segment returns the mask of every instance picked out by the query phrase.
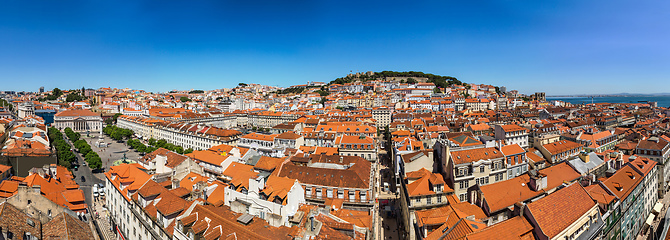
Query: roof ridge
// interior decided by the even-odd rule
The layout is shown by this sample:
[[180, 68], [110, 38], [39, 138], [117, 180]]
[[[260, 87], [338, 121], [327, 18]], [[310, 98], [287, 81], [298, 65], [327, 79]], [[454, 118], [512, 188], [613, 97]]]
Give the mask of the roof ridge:
[[[64, 239], [70, 239], [69, 236], [69, 230], [66, 217], [67, 216], [63, 215], [63, 219], [65, 228], [66, 238]], [[65, 213], [60, 213], [63, 214], [67, 214]]]
[[[201, 208], [215, 216], [224, 222], [233, 225], [231, 226], [235, 226], [236, 222], [231, 221], [225, 218], [220, 216], [214, 212], [200, 205], [197, 205]], [[239, 229], [242, 229], [252, 235], [253, 235], [259, 239], [265, 239], [261, 235], [253, 231], [247, 230], [247, 228], [242, 227]], [[233, 231], [234, 233], [237, 231]]]

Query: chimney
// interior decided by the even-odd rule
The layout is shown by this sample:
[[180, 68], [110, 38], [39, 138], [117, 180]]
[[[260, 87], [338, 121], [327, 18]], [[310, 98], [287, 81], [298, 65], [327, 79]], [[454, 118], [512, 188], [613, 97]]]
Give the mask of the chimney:
[[589, 156], [589, 154], [583, 151], [579, 153], [579, 157], [584, 163], [588, 163], [590, 159]]
[[529, 183], [532, 190], [535, 191], [539, 191], [545, 189], [547, 186], [547, 176], [544, 174], [538, 173], [537, 175], [531, 176], [530, 181]]
[[514, 204], [513, 215], [514, 216], [518, 216], [523, 217], [524, 210], [526, 206], [525, 204], [521, 202], [518, 202]]

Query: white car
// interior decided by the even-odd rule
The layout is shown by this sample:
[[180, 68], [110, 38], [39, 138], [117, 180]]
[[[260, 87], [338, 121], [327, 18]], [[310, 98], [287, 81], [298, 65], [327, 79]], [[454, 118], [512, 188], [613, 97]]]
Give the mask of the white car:
[[103, 185], [100, 185], [98, 189], [99, 195], [101, 196], [105, 196], [105, 189]]
[[98, 188], [98, 184], [94, 184], [92, 188], [93, 195], [94, 197], [98, 197], [98, 190], [99, 192]]

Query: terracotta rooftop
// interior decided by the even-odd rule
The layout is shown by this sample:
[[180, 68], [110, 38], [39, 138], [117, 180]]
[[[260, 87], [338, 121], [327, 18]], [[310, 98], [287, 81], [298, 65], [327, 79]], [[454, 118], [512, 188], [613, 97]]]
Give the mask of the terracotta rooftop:
[[590, 210], [596, 206], [595, 202], [581, 185], [574, 183], [547, 196], [534, 202], [530, 203], [526, 206], [530, 212], [543, 233], [550, 238], [557, 236], [562, 231], [575, 222]]
[[52, 220], [43, 225], [43, 231], [42, 236], [44, 240], [50, 239], [57, 240], [74, 240], [93, 239], [94, 237], [90, 227], [85, 223], [75, 218], [70, 215], [65, 213], [61, 213], [53, 218]]
[[489, 148], [483, 148], [471, 149], [459, 151], [454, 151], [450, 152], [451, 158], [455, 164], [461, 164], [475, 162], [482, 160], [486, 160], [500, 158], [504, 157], [501, 151], [494, 147]]
[[[530, 178], [528, 173], [508, 180], [481, 186], [480, 188], [485, 199], [485, 204], [489, 205], [490, 213], [494, 213], [498, 211], [511, 206], [518, 202], [526, 201], [545, 193], [545, 190], [538, 191], [534, 191], [529, 187]], [[547, 175], [547, 185], [546, 190], [550, 190], [555, 188], [566, 182], [571, 182], [577, 179], [581, 176], [578, 172], [568, 165], [568, 164], [564, 162], [544, 169], [539, 170], [539, 174]]]
[[563, 140], [559, 141], [542, 145], [542, 147], [546, 149], [551, 155], [555, 155], [561, 153], [574, 149], [581, 147], [582, 145], [578, 143], [572, 141], [566, 140]]
[[525, 217], [517, 216], [514, 217], [483, 229], [483, 230], [474, 232], [466, 236], [466, 240], [479, 240], [502, 239], [516, 240], [517, 239], [521, 240], [524, 239], [534, 239], [533, 234], [533, 226], [527, 221]]

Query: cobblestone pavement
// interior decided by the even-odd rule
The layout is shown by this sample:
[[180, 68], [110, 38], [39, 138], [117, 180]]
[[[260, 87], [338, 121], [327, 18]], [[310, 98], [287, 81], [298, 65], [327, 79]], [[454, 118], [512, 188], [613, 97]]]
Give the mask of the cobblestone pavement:
[[94, 219], [97, 223], [103, 236], [100, 237], [104, 240], [112, 240], [117, 239], [116, 233], [112, 230], [110, 217], [109, 213], [103, 206], [104, 202], [104, 198], [97, 198], [92, 208], [93, 212]]
[[[131, 160], [136, 160], [141, 156], [136, 152], [128, 147], [125, 142], [119, 143], [110, 138], [103, 133], [103, 141], [109, 146], [100, 148], [95, 145], [99, 138], [100, 134], [98, 133], [90, 133], [90, 136], [88, 137], [83, 134], [82, 139], [85, 139], [91, 147], [100, 157], [102, 161], [103, 172], [107, 171], [114, 161], [123, 159], [125, 153], [126, 159]], [[105, 177], [100, 173], [96, 174], [96, 176], [102, 179]]]

